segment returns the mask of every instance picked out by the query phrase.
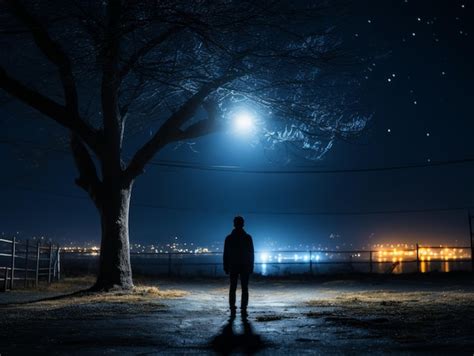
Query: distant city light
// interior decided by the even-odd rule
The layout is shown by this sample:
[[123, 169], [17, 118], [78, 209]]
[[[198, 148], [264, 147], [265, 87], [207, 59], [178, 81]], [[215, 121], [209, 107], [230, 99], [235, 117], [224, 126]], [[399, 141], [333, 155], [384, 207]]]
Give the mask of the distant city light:
[[[417, 245], [402, 243], [388, 243], [386, 244], [375, 244], [365, 247], [359, 250], [339, 252], [337, 247], [331, 250], [327, 247], [322, 249], [308, 246], [306, 251], [300, 250], [291, 250], [291, 248], [302, 248], [301, 244], [297, 246], [286, 246], [291, 251], [261, 250], [256, 252], [256, 261], [266, 273], [270, 267], [278, 264], [305, 263], [309, 264], [324, 261], [331, 261], [336, 263], [350, 261], [362, 261], [378, 263], [390, 263], [419, 262], [426, 263], [437, 261], [449, 262], [470, 260], [471, 252], [469, 248], [462, 247]], [[172, 243], [155, 243], [147, 245], [142, 243], [132, 243], [130, 246], [132, 254], [154, 255], [161, 254], [192, 255], [218, 256], [223, 252], [219, 242], [215, 242], [205, 247], [189, 242], [179, 242], [172, 236]], [[89, 242], [78, 245], [72, 244], [61, 247], [61, 251], [65, 253], [78, 254], [92, 256], [99, 256], [101, 247], [93, 242]]]

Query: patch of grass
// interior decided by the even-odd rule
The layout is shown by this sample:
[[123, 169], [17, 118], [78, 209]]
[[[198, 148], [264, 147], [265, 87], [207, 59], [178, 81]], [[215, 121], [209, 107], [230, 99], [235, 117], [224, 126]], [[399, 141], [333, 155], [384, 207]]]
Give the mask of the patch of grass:
[[[469, 291], [454, 290], [441, 292], [437, 291], [428, 292], [424, 291], [396, 291], [379, 290], [375, 291], [342, 292], [324, 299], [309, 300], [308, 305], [317, 309], [306, 314], [307, 317], [315, 318], [324, 317], [325, 321], [342, 326], [368, 329], [377, 335], [389, 336], [401, 343], [412, 343], [430, 340], [435, 335], [440, 339], [466, 334], [464, 330], [474, 330], [474, 293]], [[328, 313], [328, 307], [332, 308]]]
[[178, 298], [184, 296], [186, 292], [175, 290], [160, 290], [155, 287], [138, 287], [131, 292], [82, 293], [58, 299], [52, 299], [18, 305], [11, 305], [0, 308], [4, 324], [13, 323], [26, 322], [30, 320], [63, 320], [67, 319], [80, 320], [87, 320], [123, 317], [129, 315], [143, 315], [143, 317], [151, 317], [157, 312], [164, 311], [163, 299]]
[[161, 300], [166, 299], [179, 298], [185, 296], [188, 292], [177, 290], [161, 290], [157, 287], [153, 286], [138, 286], [129, 291], [120, 291], [122, 290], [105, 292], [85, 292], [70, 296], [65, 296], [64, 298], [40, 301], [28, 304], [33, 307], [37, 306], [47, 308], [57, 308], [72, 305], [79, 305], [105, 303], [123, 304], [136, 303], [155, 303]]
[[338, 307], [348, 307], [360, 305], [370, 305], [373, 307], [377, 304], [380, 306], [405, 306], [409, 305], [414, 306], [420, 304], [441, 304], [464, 303], [469, 304], [474, 302], [474, 293], [457, 291], [441, 292], [429, 292], [419, 291], [409, 292], [387, 291], [364, 291], [362, 292], [345, 292], [339, 293], [333, 297], [322, 299], [315, 299], [308, 302], [308, 305], [316, 307], [327, 307], [331, 306]]
[[114, 290], [107, 292], [91, 292], [87, 289], [96, 281], [93, 276], [67, 278], [60, 282], [43, 287], [39, 292], [51, 292], [59, 294], [59, 296], [22, 304], [10, 304], [0, 308], [5, 321], [36, 319], [49, 320], [65, 319], [69, 318], [78, 319], [93, 319], [110, 317], [129, 314], [148, 314], [164, 309], [163, 300], [183, 297], [188, 293], [180, 290], [163, 290], [156, 286], [144, 285], [139, 284], [129, 291], [121, 290]]
[[44, 284], [40, 283], [37, 290], [40, 292], [70, 293], [90, 288], [95, 282], [96, 277], [91, 275], [85, 275], [87, 276], [75, 277], [67, 277], [60, 280], [60, 281], [49, 284]]
[[[148, 301], [157, 298], [166, 299], [183, 297], [187, 292], [176, 290], [162, 290], [155, 286], [151, 286], [138, 281], [136, 285], [131, 291], [113, 290], [106, 292], [99, 292], [95, 293], [86, 291], [95, 283], [96, 277], [91, 275], [79, 277], [67, 277], [58, 282], [47, 285], [40, 285], [37, 292], [49, 292], [69, 294], [84, 291], [84, 293], [79, 293], [68, 299], [78, 303], [99, 302], [133, 302]], [[43, 303], [41, 301], [36, 303]]]

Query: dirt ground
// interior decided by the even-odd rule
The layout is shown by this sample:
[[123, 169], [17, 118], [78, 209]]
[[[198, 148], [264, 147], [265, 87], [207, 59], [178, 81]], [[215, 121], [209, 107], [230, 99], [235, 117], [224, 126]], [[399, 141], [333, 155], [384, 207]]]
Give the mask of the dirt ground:
[[235, 319], [229, 318], [227, 307], [227, 280], [171, 280], [167, 279], [139, 280], [135, 291], [131, 295], [118, 292], [96, 295], [78, 294], [63, 298], [54, 298], [84, 288], [91, 283], [91, 278], [76, 278], [36, 291], [14, 291], [0, 294], [0, 355], [27, 354], [102, 354], [242, 354], [255, 353], [264, 355], [287, 354], [428, 354], [474, 354], [474, 280], [471, 274], [451, 275], [441, 275], [347, 278], [327, 280], [269, 279], [254, 278], [251, 282], [249, 316], [243, 319], [238, 313]]

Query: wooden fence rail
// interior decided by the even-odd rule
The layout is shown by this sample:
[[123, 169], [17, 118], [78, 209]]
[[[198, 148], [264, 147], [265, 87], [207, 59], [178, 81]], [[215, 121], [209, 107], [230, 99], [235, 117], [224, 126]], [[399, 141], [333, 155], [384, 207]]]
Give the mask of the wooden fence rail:
[[40, 241], [32, 244], [29, 240], [23, 241], [19, 241], [14, 237], [10, 240], [4, 238], [0, 239], [0, 291], [5, 291], [14, 289], [18, 284], [22, 284], [24, 288], [32, 286], [37, 287], [40, 282], [44, 280], [48, 283], [60, 280], [61, 276], [61, 265], [60, 261], [61, 253], [60, 245], [51, 243], [45, 244]]

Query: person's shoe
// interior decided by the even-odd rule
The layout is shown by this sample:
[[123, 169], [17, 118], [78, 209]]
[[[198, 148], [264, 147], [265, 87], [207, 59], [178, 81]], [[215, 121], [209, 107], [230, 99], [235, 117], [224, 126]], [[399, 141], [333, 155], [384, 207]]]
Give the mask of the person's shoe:
[[235, 317], [236, 315], [236, 308], [234, 307], [235, 308], [231, 308], [230, 307], [231, 317]]
[[247, 317], [248, 315], [247, 308], [241, 308], [241, 316], [243, 317]]

